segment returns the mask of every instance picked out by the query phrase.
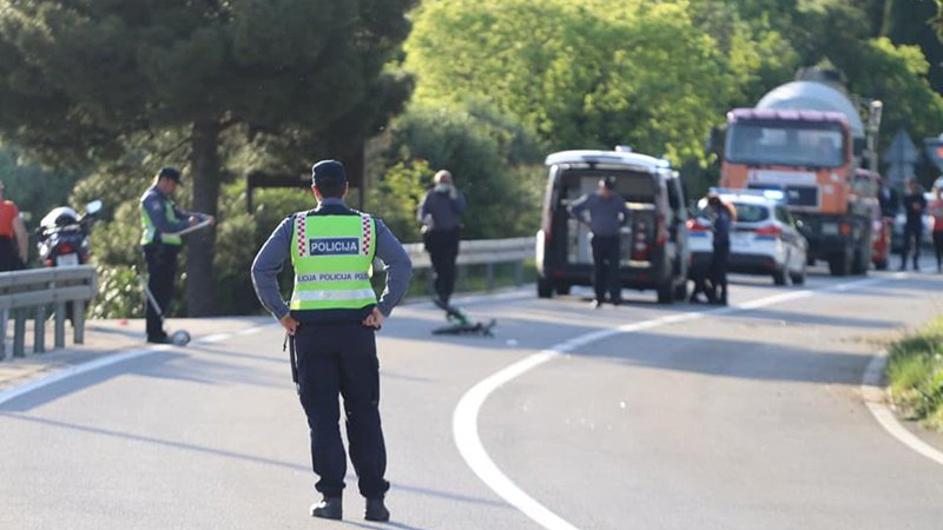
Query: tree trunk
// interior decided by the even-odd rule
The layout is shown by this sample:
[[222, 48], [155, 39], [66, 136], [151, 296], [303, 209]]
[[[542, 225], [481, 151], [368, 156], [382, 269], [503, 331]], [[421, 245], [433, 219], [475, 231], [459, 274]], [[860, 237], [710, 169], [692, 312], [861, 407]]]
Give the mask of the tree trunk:
[[[220, 124], [215, 120], [205, 120], [193, 123], [190, 162], [190, 173], [193, 180], [193, 203], [192, 210], [217, 216], [221, 174], [219, 147]], [[187, 249], [188, 258], [186, 266], [187, 276], [186, 290], [187, 312], [189, 317], [204, 317], [218, 314], [219, 310], [216, 302], [214, 264], [216, 226], [197, 231], [188, 236]]]

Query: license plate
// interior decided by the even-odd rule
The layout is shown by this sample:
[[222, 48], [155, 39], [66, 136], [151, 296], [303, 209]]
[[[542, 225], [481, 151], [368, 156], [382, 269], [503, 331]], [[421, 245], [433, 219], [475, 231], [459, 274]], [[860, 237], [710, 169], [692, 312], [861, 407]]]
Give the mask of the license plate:
[[732, 236], [732, 244], [740, 246], [741, 245], [749, 245], [751, 241], [751, 237], [750, 234], [744, 233], [734, 233]]
[[69, 266], [79, 266], [79, 259], [77, 254], [71, 253], [57, 256], [56, 261], [56, 265], [60, 267]]
[[823, 235], [838, 235], [838, 225], [835, 223], [822, 223], [821, 230]]

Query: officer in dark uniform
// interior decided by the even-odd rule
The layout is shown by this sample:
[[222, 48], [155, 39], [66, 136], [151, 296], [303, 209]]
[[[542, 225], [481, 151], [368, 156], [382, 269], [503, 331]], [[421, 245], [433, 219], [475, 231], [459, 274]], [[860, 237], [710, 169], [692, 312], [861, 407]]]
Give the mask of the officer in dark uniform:
[[[261, 303], [276, 317], [291, 337], [293, 374], [310, 430], [313, 471], [319, 478], [314, 487], [324, 498], [310, 507], [311, 516], [336, 520], [342, 518], [342, 496], [347, 459], [339, 430], [338, 395], [343, 397], [351, 459], [359, 479], [359, 491], [366, 499], [365, 519], [372, 521], [387, 521], [390, 515], [383, 501], [390, 484], [385, 480], [386, 456], [379, 411], [379, 377], [375, 333], [405, 293], [411, 277], [411, 261], [400, 243], [378, 218], [348, 208], [343, 201], [349, 187], [342, 163], [328, 159], [312, 166], [313, 193], [319, 204], [316, 209], [291, 215], [278, 226], [256, 256], [252, 269], [253, 283]], [[295, 281], [290, 306], [281, 298], [276, 277], [287, 259], [291, 259]], [[386, 288], [378, 300], [369, 280], [374, 256], [386, 263]]]
[[[181, 180], [181, 171], [171, 167], [164, 167], [156, 175], [153, 185], [143, 195], [140, 200], [141, 218], [143, 231], [141, 243], [148, 273], [148, 290], [162, 312], [166, 312], [172, 297], [177, 265], [177, 257], [183, 242], [181, 233], [200, 222], [203, 217], [212, 221], [212, 217], [183, 211], [176, 206], [172, 198]], [[147, 327], [147, 341], [154, 343], [166, 343], [170, 341], [163, 327], [163, 318], [151, 301], [146, 299], [145, 304]]]
[[608, 291], [612, 305], [620, 305], [622, 301], [621, 294], [622, 288], [619, 273], [621, 254], [620, 235], [621, 227], [631, 221], [631, 214], [624, 199], [617, 193], [615, 178], [610, 177], [599, 180], [597, 192], [583, 196], [572, 203], [568, 209], [569, 215], [581, 222], [585, 222], [584, 215], [588, 212], [590, 229], [592, 233], [592, 253], [594, 264], [593, 282], [595, 293], [595, 307], [600, 308], [604, 302]]

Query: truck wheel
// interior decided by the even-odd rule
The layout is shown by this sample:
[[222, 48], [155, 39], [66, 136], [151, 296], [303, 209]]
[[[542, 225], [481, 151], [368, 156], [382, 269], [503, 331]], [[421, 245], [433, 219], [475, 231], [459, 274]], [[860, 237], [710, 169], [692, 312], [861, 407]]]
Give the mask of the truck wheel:
[[553, 297], [553, 285], [549, 280], [538, 278], [537, 285], [537, 294], [539, 298], [543, 298], [548, 299]]
[[778, 286], [782, 286], [786, 285], [786, 274], [785, 270], [779, 270], [774, 272], [772, 276], [773, 278], [774, 284]]
[[676, 286], [674, 290], [674, 299], [678, 301], [684, 301], [687, 299], [688, 293], [687, 285], [687, 281], [683, 281], [683, 282]]
[[569, 295], [571, 290], [571, 285], [564, 283], [556, 283], [554, 289], [555, 293], [561, 296], [565, 295]]
[[840, 254], [832, 256], [828, 261], [831, 276], [846, 276], [850, 273], [851, 261], [847, 254]]
[[660, 304], [669, 304], [673, 303], [674, 299], [673, 297], [674, 291], [673, 287], [670, 282], [668, 282], [657, 287], [657, 302]]
[[867, 274], [869, 263], [870, 258], [865, 256], [866, 252], [859, 250], [855, 252], [853, 262], [851, 269], [852, 274], [857, 275], [863, 275]]

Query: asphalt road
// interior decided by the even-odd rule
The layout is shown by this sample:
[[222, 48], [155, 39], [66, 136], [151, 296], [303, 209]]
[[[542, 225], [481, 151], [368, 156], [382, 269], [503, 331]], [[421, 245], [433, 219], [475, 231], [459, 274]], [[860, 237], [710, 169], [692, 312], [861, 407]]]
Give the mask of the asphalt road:
[[304, 418], [290, 381], [280, 332], [275, 326], [227, 340], [157, 353], [62, 381], [0, 405], [0, 528], [381, 528], [424, 529], [541, 528], [481, 481], [460, 454], [452, 435], [453, 412], [462, 395], [477, 383], [517, 361], [586, 333], [681, 314], [684, 320], [653, 325], [581, 345], [524, 373], [493, 390], [478, 414], [481, 443], [499, 469], [532, 498], [579, 529], [674, 528], [937, 529], [943, 525], [943, 468], [909, 449], [883, 431], [862, 403], [859, 386], [872, 352], [900, 327], [916, 325], [943, 311], [943, 275], [873, 273], [869, 282], [812, 275], [804, 288], [776, 288], [766, 279], [736, 277], [731, 303], [760, 305], [693, 317], [686, 313], [710, 310], [698, 305], [657, 306], [651, 293], [626, 293], [630, 304], [594, 311], [580, 295], [539, 301], [529, 292], [476, 301], [467, 306], [473, 315], [500, 319], [497, 338], [434, 338], [428, 331], [441, 323], [442, 314], [426, 305], [400, 307], [381, 333], [382, 411], [389, 452], [390, 505], [394, 521], [389, 525], [365, 524], [353, 477], [349, 477], [343, 524], [309, 519], [306, 508], [314, 499]]

